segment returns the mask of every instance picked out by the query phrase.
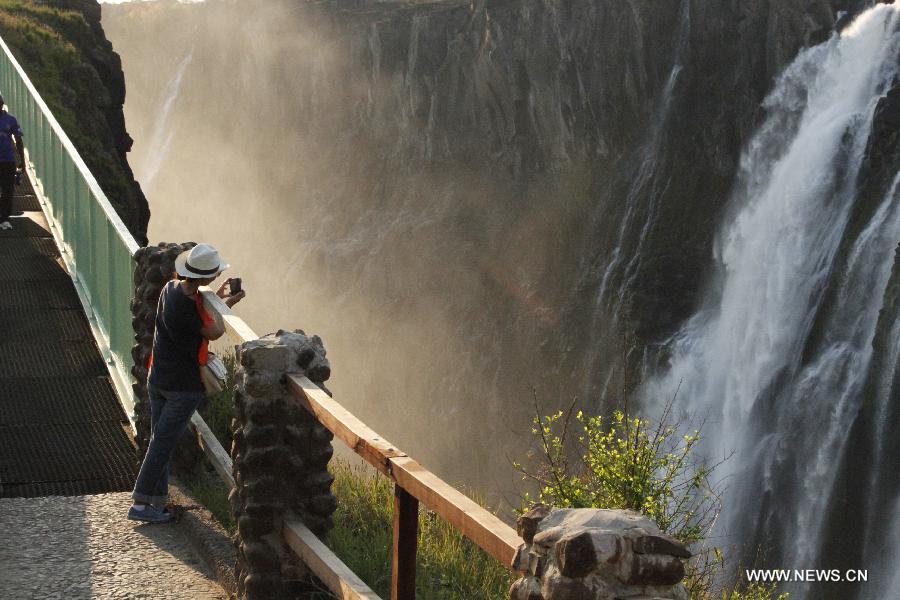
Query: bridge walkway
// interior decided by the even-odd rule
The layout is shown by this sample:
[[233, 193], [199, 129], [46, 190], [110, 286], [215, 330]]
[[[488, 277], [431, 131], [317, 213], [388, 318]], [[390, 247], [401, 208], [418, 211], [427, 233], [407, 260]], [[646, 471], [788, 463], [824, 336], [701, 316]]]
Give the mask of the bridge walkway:
[[134, 598], [214, 600], [226, 597], [177, 525], [142, 525], [125, 519], [137, 466], [127, 418], [118, 401], [83, 308], [29, 182], [17, 187], [14, 207], [23, 212], [12, 219], [14, 229], [0, 232], [0, 599], [45, 599]]
[[126, 431], [129, 422], [119, 402], [74, 286], [61, 261], [60, 255], [29, 181], [17, 187], [14, 208], [25, 212], [11, 220], [15, 228], [0, 232], [0, 497], [25, 497], [88, 494], [131, 490], [136, 472], [136, 459], [134, 446]]

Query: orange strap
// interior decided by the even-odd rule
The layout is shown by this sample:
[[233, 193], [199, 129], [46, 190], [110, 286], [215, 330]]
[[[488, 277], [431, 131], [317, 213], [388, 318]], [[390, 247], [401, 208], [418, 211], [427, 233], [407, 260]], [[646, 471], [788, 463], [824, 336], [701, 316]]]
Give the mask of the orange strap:
[[[201, 319], [203, 328], [215, 323], [214, 319], [208, 312], [203, 304], [202, 296], [198, 293], [195, 297], [195, 301], [199, 315]], [[202, 338], [198, 355], [198, 361], [201, 366], [205, 366], [208, 362], [208, 348], [209, 340]], [[151, 351], [147, 366], [149, 372], [153, 362], [153, 356]]]
[[[202, 326], [206, 327], [216, 323], [212, 316], [208, 313], [204, 306], [201, 294], [197, 292], [195, 299], [198, 311], [202, 321]], [[199, 351], [198, 359], [200, 366], [205, 366], [208, 361], [208, 350], [209, 340], [202, 338]]]

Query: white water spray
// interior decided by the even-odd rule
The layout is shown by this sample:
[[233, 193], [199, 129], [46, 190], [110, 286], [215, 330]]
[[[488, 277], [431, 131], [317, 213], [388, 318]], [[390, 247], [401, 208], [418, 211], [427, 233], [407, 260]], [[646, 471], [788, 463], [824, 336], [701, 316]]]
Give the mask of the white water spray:
[[[594, 296], [590, 325], [587, 330], [591, 336], [586, 364], [588, 374], [585, 378], [582, 394], [585, 398], [591, 397], [597, 369], [602, 368], [599, 364], [601, 345], [598, 338], [601, 319], [610, 319], [613, 323], [618, 319], [626, 291], [632, 283], [652, 224], [656, 221], [659, 203], [665, 187], [658, 180], [658, 159], [666, 142], [666, 130], [672, 110], [675, 87], [684, 68], [691, 30], [691, 0], [682, 0], [679, 10], [679, 28], [676, 40], [673, 62], [666, 83], [659, 96], [646, 139], [640, 151], [640, 164], [632, 180], [625, 198], [625, 212], [618, 229], [616, 243]], [[627, 237], [641, 217], [643, 221], [636, 244], [629, 248]], [[613, 370], [608, 370], [601, 390], [607, 389], [614, 374]], [[621, 278], [619, 285], [613, 285], [613, 277], [618, 274]], [[643, 206], [647, 206], [646, 213], [640, 210]]]
[[[716, 460], [735, 452], [719, 474], [739, 476], [730, 487], [744, 486], [744, 493], [725, 497], [724, 533], [754, 517], [744, 508], [748, 489], [757, 495], [774, 493], [780, 531], [766, 533], [780, 539], [786, 568], [815, 565], [831, 487], [868, 371], [876, 325], [900, 236], [900, 212], [894, 187], [857, 238], [848, 240], [847, 226], [854, 208], [856, 185], [871, 127], [874, 106], [898, 75], [900, 5], [896, 2], [867, 10], [839, 37], [802, 52], [780, 78], [764, 104], [768, 117], [744, 153], [736, 192], [732, 200], [734, 215], [721, 230], [716, 251], [720, 277], [703, 310], [691, 319], [673, 341], [669, 373], [646, 384], [644, 392], [647, 404], [659, 403], [681, 385], [680, 398], [690, 414], [706, 420], [707, 451]], [[829, 284], [840, 287], [826, 304]], [[748, 481], [748, 473], [758, 474], [759, 480]]]
[[149, 188], [159, 171], [166, 157], [175, 133], [175, 128], [171, 122], [171, 116], [179, 96], [183, 76], [193, 57], [193, 48], [182, 60], [178, 66], [174, 75], [166, 87], [162, 95], [164, 99], [152, 129], [152, 135], [147, 149], [144, 154], [144, 160], [137, 170], [137, 177], [142, 183], [145, 188]]

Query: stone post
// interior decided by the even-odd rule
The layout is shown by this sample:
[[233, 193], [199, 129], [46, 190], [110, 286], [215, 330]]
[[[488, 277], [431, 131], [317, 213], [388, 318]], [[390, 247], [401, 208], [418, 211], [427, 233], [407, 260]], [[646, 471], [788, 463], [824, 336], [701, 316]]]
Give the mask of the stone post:
[[173, 276], [175, 259], [182, 251], [192, 248], [196, 243], [188, 242], [183, 244], [165, 243], [140, 248], [135, 254], [136, 264], [133, 277], [134, 291], [130, 304], [135, 343], [132, 348], [133, 365], [131, 371], [135, 379], [133, 389], [136, 400], [135, 410], [139, 456], [143, 457], [149, 442], [150, 432], [150, 413], [147, 392], [148, 362], [152, 349], [157, 305], [162, 288]]
[[518, 520], [518, 533], [525, 541], [513, 562], [513, 570], [523, 575], [510, 588], [510, 600], [688, 600], [688, 594], [681, 582], [685, 573], [684, 560], [692, 555], [682, 543], [661, 533], [651, 520], [633, 511], [593, 509], [552, 509], [544, 505], [537, 505]]
[[338, 503], [331, 493], [332, 477], [326, 467], [332, 455], [332, 434], [299, 404], [285, 385], [285, 374], [304, 375], [320, 385], [330, 377], [330, 369], [322, 342], [318, 336], [308, 337], [300, 330], [293, 332], [281, 331], [242, 345], [238, 353], [239, 367], [235, 400], [236, 416], [233, 422], [232, 454], [236, 484], [229, 497], [238, 532], [234, 540], [238, 550], [236, 573], [239, 596], [251, 600], [265, 600], [289, 597], [292, 584], [302, 578], [304, 571], [294, 560], [290, 549], [285, 547], [281, 533], [282, 522], [287, 519], [298, 519], [317, 535], [322, 536], [333, 527], [332, 516]]

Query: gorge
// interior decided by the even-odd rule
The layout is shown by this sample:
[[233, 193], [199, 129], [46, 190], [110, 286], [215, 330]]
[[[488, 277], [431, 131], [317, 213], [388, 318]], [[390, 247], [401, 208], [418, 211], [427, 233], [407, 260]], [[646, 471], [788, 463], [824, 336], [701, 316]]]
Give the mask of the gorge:
[[150, 242], [197, 240], [217, 244], [249, 291], [240, 311], [259, 332], [298, 326], [323, 336], [333, 363], [335, 396], [363, 420], [450, 481], [518, 505], [510, 461], [526, 452], [535, 404], [548, 413], [577, 398], [585, 412], [603, 412], [631, 398], [648, 415], [674, 395], [683, 418], [704, 421], [705, 453], [724, 462], [725, 509], [716, 532], [737, 562], [778, 568], [869, 569], [868, 584], [786, 585], [793, 598], [878, 599], [900, 597], [900, 578], [893, 571], [900, 554], [900, 448], [895, 435], [900, 417], [900, 143], [900, 3], [786, 0], [782, 2], [481, 0], [413, 3], [353, 0], [236, 2], [209, 0], [197, 4], [166, 1], [103, 6], [102, 26], [121, 58], [126, 77], [126, 123], [135, 142], [130, 161], [150, 203]]

